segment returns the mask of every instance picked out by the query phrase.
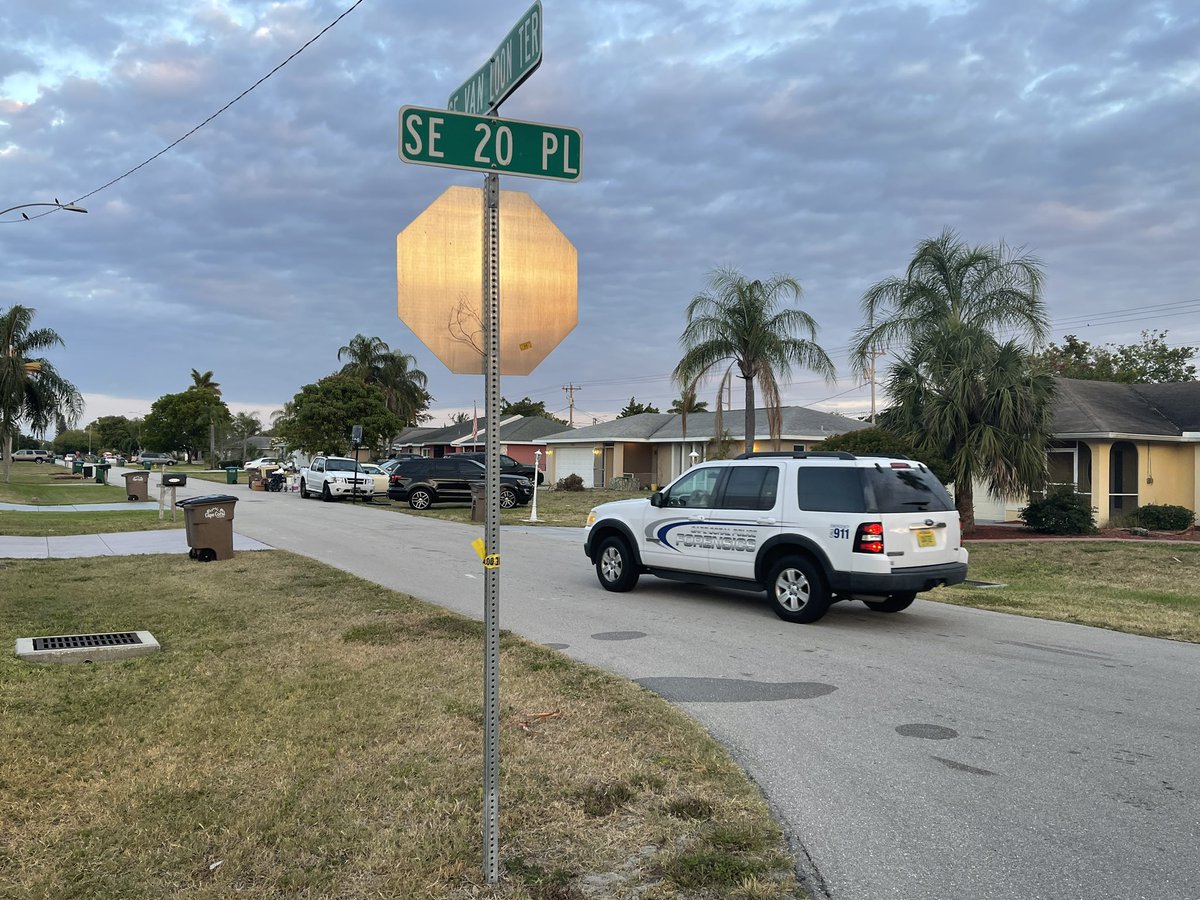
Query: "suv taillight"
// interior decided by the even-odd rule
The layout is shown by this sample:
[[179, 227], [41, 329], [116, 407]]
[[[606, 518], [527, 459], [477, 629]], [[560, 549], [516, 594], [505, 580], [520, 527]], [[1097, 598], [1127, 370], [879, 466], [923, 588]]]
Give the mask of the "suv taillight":
[[401, 477], [397, 474], [391, 474], [389, 477], [389, 485], [398, 485], [401, 481]]
[[855, 537], [853, 551], [860, 553], [869, 553], [876, 554], [884, 552], [883, 531], [882, 524], [877, 522], [859, 524]]

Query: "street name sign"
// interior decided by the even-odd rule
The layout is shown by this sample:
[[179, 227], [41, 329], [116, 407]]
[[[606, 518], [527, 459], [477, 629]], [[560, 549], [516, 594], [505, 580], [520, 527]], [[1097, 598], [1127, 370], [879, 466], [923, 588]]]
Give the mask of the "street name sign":
[[506, 36], [488, 61], [449, 96], [447, 109], [474, 114], [484, 114], [492, 111], [518, 87], [541, 64], [543, 25], [542, 6], [539, 0], [528, 9], [515, 26]]
[[575, 128], [442, 110], [408, 105], [401, 108], [399, 115], [399, 155], [403, 162], [561, 181], [578, 181], [581, 177], [582, 143], [581, 132]]

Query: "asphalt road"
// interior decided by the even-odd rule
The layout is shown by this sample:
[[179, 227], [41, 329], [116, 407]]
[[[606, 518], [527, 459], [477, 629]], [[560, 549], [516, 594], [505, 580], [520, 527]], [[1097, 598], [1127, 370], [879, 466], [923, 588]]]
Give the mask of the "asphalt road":
[[[789, 833], [813, 894], [844, 900], [997, 900], [1001, 898], [1198, 900], [1200, 893], [1200, 647], [917, 600], [907, 612], [891, 616], [870, 612], [860, 604], [837, 604], [817, 626], [789, 625], [772, 615], [763, 596], [675, 584], [644, 577], [635, 591], [620, 596], [602, 591], [582, 552], [580, 530], [505, 528], [501, 539], [501, 626], [581, 660], [638, 681], [688, 711], [728, 748], [763, 789]], [[235, 489], [237, 531], [480, 619], [484, 592], [480, 562], [470, 545], [480, 528], [293, 496]]]

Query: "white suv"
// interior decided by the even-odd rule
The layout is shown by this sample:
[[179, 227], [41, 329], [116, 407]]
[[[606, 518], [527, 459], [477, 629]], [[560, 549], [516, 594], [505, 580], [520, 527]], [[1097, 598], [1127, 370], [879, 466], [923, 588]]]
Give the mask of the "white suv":
[[692, 467], [666, 488], [645, 499], [618, 500], [595, 507], [588, 516], [584, 551], [595, 566], [600, 583], [610, 591], [630, 591], [644, 572], [668, 579], [766, 592], [776, 615], [790, 622], [817, 622], [835, 600], [859, 599], [878, 612], [897, 612], [909, 607], [918, 592], [966, 580], [968, 553], [961, 545], [960, 517], [944, 487], [924, 464], [903, 458], [856, 456], [843, 452], [746, 453], [734, 460], [713, 461]]

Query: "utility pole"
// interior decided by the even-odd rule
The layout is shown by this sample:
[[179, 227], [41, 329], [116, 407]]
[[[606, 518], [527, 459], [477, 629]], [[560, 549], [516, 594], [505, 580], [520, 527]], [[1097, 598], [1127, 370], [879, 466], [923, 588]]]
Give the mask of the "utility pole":
[[573, 427], [574, 393], [576, 390], [581, 390], [581, 386], [577, 386], [572, 383], [567, 385], [562, 388], [568, 395], [569, 409], [569, 426]]
[[876, 361], [879, 357], [885, 355], [885, 351], [879, 350], [870, 351], [871, 358], [869, 368], [871, 407], [870, 422], [873, 426], [876, 422]]

